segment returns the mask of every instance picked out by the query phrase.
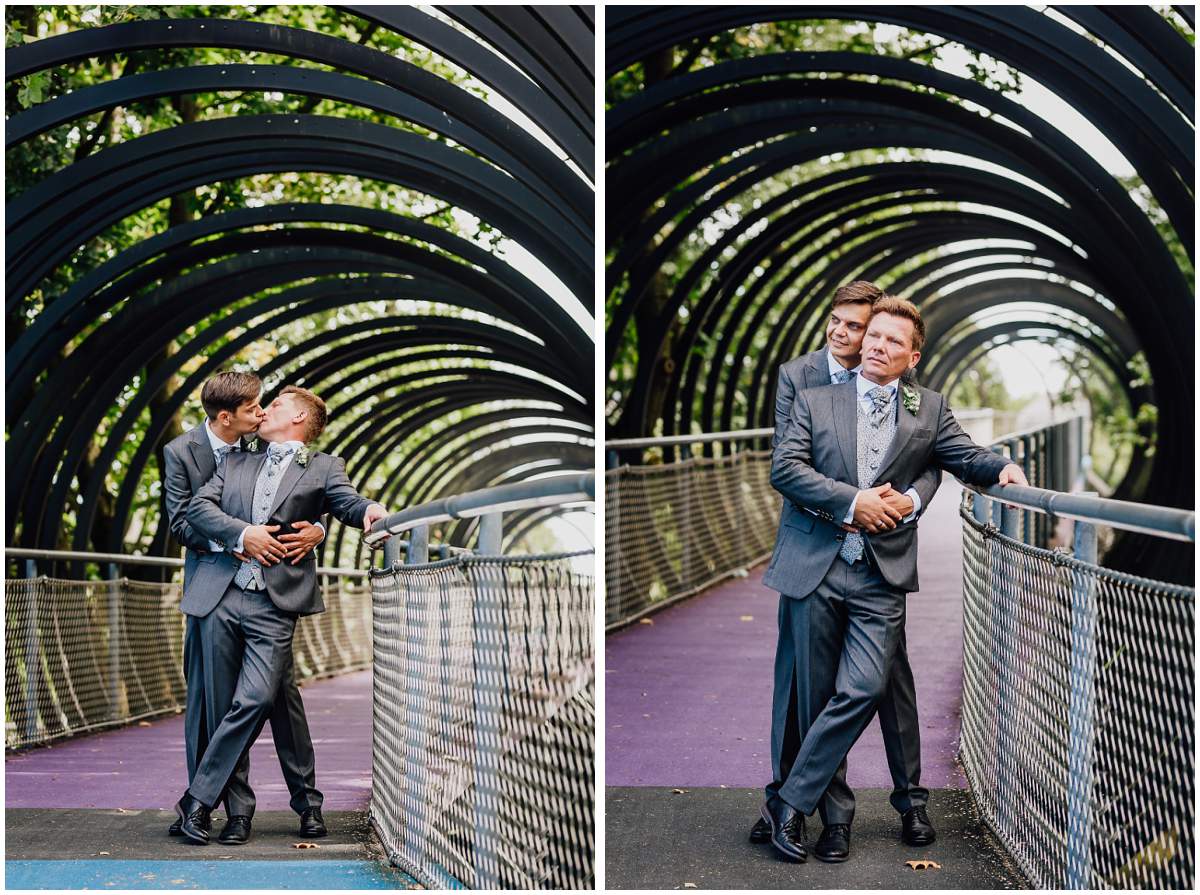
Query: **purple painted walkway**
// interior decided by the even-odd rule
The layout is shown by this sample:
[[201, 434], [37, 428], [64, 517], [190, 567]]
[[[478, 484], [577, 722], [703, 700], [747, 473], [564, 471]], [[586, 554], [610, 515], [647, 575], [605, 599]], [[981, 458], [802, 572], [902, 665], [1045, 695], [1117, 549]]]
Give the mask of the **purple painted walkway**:
[[[93, 808], [170, 809], [187, 786], [186, 763], [183, 744], [183, 715], [179, 715], [143, 726], [135, 725], [5, 757], [6, 808]], [[315, 747], [318, 788], [325, 794], [325, 811], [365, 810], [369, 801], [371, 781], [371, 672], [363, 671], [305, 685], [300, 688]], [[257, 811], [291, 810], [268, 727], [251, 750], [251, 784], [257, 795]]]
[[[735, 579], [651, 617], [654, 624], [637, 624], [606, 639], [606, 716], [605, 781], [607, 786], [758, 787], [770, 780], [770, 709], [778, 594], [761, 585], [763, 566], [744, 579]], [[907, 643], [916, 683], [922, 735], [922, 784], [930, 788], [966, 788], [966, 781], [954, 759], [959, 734], [962, 682], [961, 528], [957, 513], [962, 487], [948, 477], [921, 521], [918, 559], [922, 591], [908, 596]], [[856, 788], [892, 788], [877, 721], [873, 721], [849, 755], [849, 783]]]

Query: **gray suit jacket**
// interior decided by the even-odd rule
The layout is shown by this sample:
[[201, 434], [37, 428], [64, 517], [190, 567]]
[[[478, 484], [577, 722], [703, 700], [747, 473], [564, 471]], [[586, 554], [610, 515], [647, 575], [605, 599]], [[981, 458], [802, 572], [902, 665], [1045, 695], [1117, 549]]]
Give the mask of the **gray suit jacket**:
[[[785, 504], [785, 517], [779, 529], [774, 552], [763, 583], [787, 595], [802, 598], [812, 592], [826, 575], [841, 547], [845, 534], [839, 526], [859, 490], [857, 483], [857, 388], [853, 380], [844, 384], [800, 391], [795, 395], [790, 422], [772, 457], [771, 483], [790, 503], [815, 509], [819, 517]], [[970, 484], [993, 485], [1009, 460], [974, 443], [957, 424], [942, 394], [917, 386], [921, 404], [916, 415], [900, 405], [896, 433], [875, 482], [890, 482], [895, 489], [904, 491], [931, 466], [938, 466]], [[866, 546], [888, 584], [906, 592], [917, 591], [917, 520], [878, 534], [865, 533]]]
[[186, 519], [186, 512], [193, 496], [210, 480], [216, 468], [208, 437], [202, 424], [174, 439], [163, 448], [164, 470], [164, 501], [170, 531], [174, 538], [185, 547], [184, 588], [195, 574], [199, 555], [210, 550], [209, 539], [197, 533]]
[[[772, 443], [773, 448], [777, 447], [785, 432], [791, 418], [792, 406], [797, 390], [830, 386], [829, 366], [826, 354], [827, 349], [823, 348], [791, 360], [780, 366], [775, 400], [775, 428]], [[922, 514], [940, 487], [943, 472], [936, 467], [930, 467], [923, 471], [911, 484], [920, 496]], [[901, 379], [908, 385], [915, 385], [915, 378], [909, 369]], [[788, 505], [785, 501], [780, 520], [781, 526], [788, 515]]]
[[[186, 522], [204, 538], [210, 538], [226, 546], [226, 552], [201, 555], [195, 575], [185, 588], [180, 609], [190, 615], [205, 616], [215, 607], [234, 578], [240, 563], [230, 552], [251, 520], [255, 482], [268, 453], [265, 449], [257, 453], [233, 453], [221, 468], [197, 493], [186, 513]], [[343, 460], [315, 450], [304, 467], [293, 457], [277, 489], [268, 524], [284, 524], [296, 519], [314, 520], [329, 512], [345, 524], [360, 527], [370, 501], [357, 494], [346, 474]], [[307, 615], [325, 611], [316, 577], [316, 555], [312, 551], [296, 565], [286, 560], [263, 569], [267, 592], [273, 603], [284, 612]], [[286, 527], [275, 534], [287, 533]]]

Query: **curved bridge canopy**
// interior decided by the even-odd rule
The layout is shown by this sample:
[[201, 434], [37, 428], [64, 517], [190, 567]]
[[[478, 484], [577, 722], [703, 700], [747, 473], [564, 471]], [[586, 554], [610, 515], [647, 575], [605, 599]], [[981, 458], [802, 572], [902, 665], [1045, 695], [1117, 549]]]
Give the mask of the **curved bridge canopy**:
[[[741, 6], [733, 7], [622, 7], [609, 10], [606, 40], [610, 107], [607, 119], [607, 349], [610, 357], [608, 420], [614, 438], [772, 426], [775, 374], [780, 363], [822, 345], [829, 300], [840, 283], [866, 278], [917, 302], [930, 333], [919, 373], [931, 388], [948, 388], [993, 346], [1032, 339], [1086, 353], [1131, 408], [1157, 405], [1157, 448], [1141, 452], [1115, 496], [1168, 505], [1190, 504], [1192, 459], [1194, 324], [1193, 270], [1194, 67], [1191, 8], [1175, 7], [1169, 18], [1147, 7], [1063, 8]], [[999, 79], [930, 62], [941, 46], [1042, 87], [1068, 104], [1126, 159], [1137, 176], [1123, 179], [1101, 164], [1065, 123], [1014, 100]], [[906, 31], [930, 50], [902, 58], [830, 36], [874, 33]], [[1151, 376], [1136, 379], [1129, 365], [1144, 358]]]
[[[265, 404], [286, 383], [312, 388], [329, 404], [329, 424], [317, 447], [343, 456], [355, 485], [392, 508], [491, 484], [592, 467], [593, 20], [590, 8], [451, 7], [435, 14], [407, 7], [314, 8], [320, 21], [257, 21], [214, 7], [214, 18], [125, 20], [43, 37], [6, 50], [9, 114], [6, 129], [10, 189], [6, 219], [8, 536], [21, 546], [162, 553], [170, 547], [159, 501], [161, 445], [202, 418], [198, 398], [202, 381], [223, 367], [253, 368], [266, 382]], [[359, 541], [337, 525], [326, 542], [324, 562], [354, 564]], [[39, 83], [40, 101], [13, 101]]]

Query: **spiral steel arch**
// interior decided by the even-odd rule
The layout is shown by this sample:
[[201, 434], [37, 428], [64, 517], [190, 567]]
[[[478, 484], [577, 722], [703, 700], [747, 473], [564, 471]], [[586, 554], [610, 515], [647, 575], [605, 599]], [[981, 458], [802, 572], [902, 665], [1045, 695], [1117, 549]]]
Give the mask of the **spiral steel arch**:
[[[158, 98], [228, 90], [267, 91], [354, 107], [390, 123], [286, 112], [208, 119], [150, 131], [55, 171], [9, 200], [6, 228], [7, 314], [22, 316], [51, 273], [82, 246], [145, 207], [198, 186], [279, 172], [338, 174], [400, 186], [470, 214], [531, 254], [564, 289], [443, 228], [380, 208], [290, 201], [237, 210], [176, 224], [84, 271], [58, 295], [43, 297], [12, 339], [6, 365], [9, 432], [8, 534], [28, 546], [58, 546], [69, 504], [76, 517], [73, 543], [82, 550], [95, 541], [100, 492], [108, 492], [116, 511], [104, 548], [120, 551], [145, 479], [166, 433], [206, 376], [282, 326], [296, 326], [313, 314], [379, 302], [430, 302], [428, 313], [383, 315], [297, 340], [259, 371], [271, 391], [287, 381], [328, 390], [330, 425], [321, 449], [352, 453], [357, 485], [408, 457], [437, 458], [431, 444], [453, 453], [475, 438], [489, 439], [508, 419], [538, 415], [563, 421], [526, 429], [532, 454], [571, 434], [590, 453], [592, 387], [591, 337], [557, 296], [569, 294], [586, 310], [592, 304], [593, 18], [584, 8], [445, 10], [460, 28], [414, 8], [345, 7], [346, 13], [416, 42], [460, 67], [520, 111], [541, 133], [528, 132], [473, 92], [386, 52], [329, 35], [264, 22], [211, 19], [152, 20], [89, 28], [26, 43], [5, 51], [8, 81], [117, 53], [193, 48], [270, 53], [292, 65], [231, 63], [161, 67], [65, 92], [9, 117], [5, 148], [24, 150], [87, 115]], [[144, 423], [148, 431], [114, 488], [103, 474], [73, 483], [86, 460], [94, 471], [110, 469], [125, 436]], [[503, 450], [482, 450], [473, 460], [480, 476], [503, 477], [509, 470]], [[363, 403], [423, 420], [423, 425], [389, 426], [355, 411]], [[387, 490], [392, 499], [407, 500], [407, 476], [398, 476]], [[150, 535], [152, 552], [169, 549], [165, 524]], [[177, 377], [184, 384], [165, 401], [150, 400]], [[338, 556], [344, 543], [340, 525], [324, 551]], [[365, 375], [377, 381], [367, 398], [353, 393]], [[163, 359], [162, 348], [176, 338], [180, 349]]]
[[[608, 345], [614, 363], [636, 318], [638, 354], [609, 423], [611, 437], [637, 437], [661, 422], [663, 434], [769, 425], [777, 364], [818, 346], [829, 296], [838, 283], [863, 277], [900, 291], [912, 288], [938, 324], [927, 350], [964, 360], [959, 341], [939, 322], [1030, 298], [1085, 318], [1087, 326], [1059, 325], [1062, 333], [1111, 365], [1144, 351], [1156, 383], [1170, 382], [1175, 397], [1161, 405], [1153, 475], [1126, 483], [1118, 496], [1172, 505], [1179, 502], [1179, 475], [1190, 469], [1193, 302], [1190, 280], [1126, 187], [1055, 125], [989, 87], [917, 63], [859, 52], [767, 52], [668, 75], [613, 105], [608, 114]], [[1058, 10], [1130, 62], [1136, 72], [1051, 17], [1022, 7], [619, 7], [609, 12], [606, 39], [609, 76], [665, 50], [742, 26], [799, 19], [867, 20], [933, 33], [994, 57], [1046, 85], [1078, 110], [1130, 160], [1192, 256], [1194, 71], [1191, 46], [1156, 11], [1085, 7]], [[907, 161], [852, 165], [762, 198], [762, 204], [729, 213], [729, 202], [802, 163], [854, 150], [892, 147], [949, 150], [990, 164]], [[1079, 284], [1013, 288], [1006, 294], [956, 286], [971, 273], [999, 276], [1002, 270]], [[728, 219], [694, 261], [673, 265], [680, 246], [723, 211]], [[982, 265], [955, 274], [965, 252], [939, 249], [966, 240], [992, 240], [998, 247], [969, 251]], [[990, 206], [990, 215], [945, 212], [964, 203]], [[648, 293], [672, 264], [667, 290]], [[1140, 388], [1134, 399], [1152, 399], [1163, 391]]]

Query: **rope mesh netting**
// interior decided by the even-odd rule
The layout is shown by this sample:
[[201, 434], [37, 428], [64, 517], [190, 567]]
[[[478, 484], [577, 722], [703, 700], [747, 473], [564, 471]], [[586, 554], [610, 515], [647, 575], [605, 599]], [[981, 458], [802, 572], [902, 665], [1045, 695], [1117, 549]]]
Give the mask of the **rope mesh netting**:
[[[182, 662], [185, 616], [179, 612], [180, 585], [121, 580], [78, 581], [42, 577], [6, 580], [6, 677], [6, 749], [20, 748], [184, 709], [185, 689]], [[367, 668], [370, 662], [370, 591], [365, 582], [338, 578], [322, 588], [327, 612], [299, 619], [294, 640], [295, 672], [297, 681]]]
[[1079, 561], [1066, 554], [1027, 546], [974, 519], [964, 506], [964, 682], [961, 757], [980, 811], [1037, 888], [1194, 888], [1194, 589], [1122, 574]]
[[766, 559], [774, 546], [781, 500], [769, 483], [771, 451], [745, 451], [718, 458], [697, 458], [669, 464], [619, 467], [606, 473], [606, 629], [628, 623], [648, 611], [699, 591], [734, 572]]
[[527, 557], [459, 557], [425, 565], [403, 566], [371, 574], [374, 599], [374, 730], [372, 820], [393, 862], [430, 887], [594, 889], [594, 778], [595, 680], [593, 633], [594, 575], [579, 572], [571, 560], [591, 552]]

